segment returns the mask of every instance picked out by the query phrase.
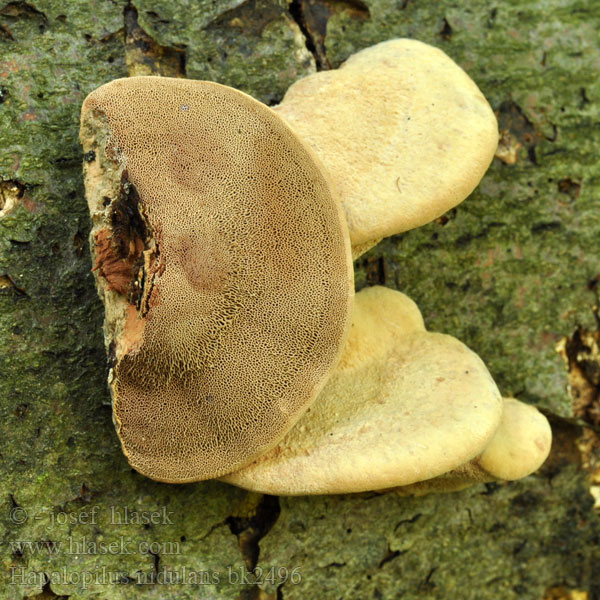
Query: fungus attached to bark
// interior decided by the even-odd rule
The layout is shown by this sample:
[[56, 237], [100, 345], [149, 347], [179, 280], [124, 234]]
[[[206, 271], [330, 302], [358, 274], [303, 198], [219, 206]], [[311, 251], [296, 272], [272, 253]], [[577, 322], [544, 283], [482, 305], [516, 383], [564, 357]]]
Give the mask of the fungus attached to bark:
[[401, 293], [382, 287], [364, 289], [356, 295], [350, 336], [340, 363], [316, 401], [295, 426], [272, 450], [238, 472], [226, 475], [223, 480], [258, 492], [287, 495], [344, 493], [395, 488], [438, 477], [480, 456], [493, 438], [501, 422], [503, 405], [499, 391], [479, 357], [451, 336], [426, 331], [419, 310], [413, 302]]
[[550, 452], [552, 440], [552, 434], [549, 422], [535, 407], [523, 403], [513, 398], [504, 398], [501, 422], [492, 439], [483, 452], [473, 460], [435, 478], [396, 488], [392, 490], [401, 495], [421, 495], [434, 492], [447, 492], [461, 490], [475, 483], [490, 482], [500, 480], [514, 480], [527, 476], [541, 467]]
[[339, 191], [348, 224], [355, 257], [383, 238], [430, 222], [466, 198], [477, 185], [491, 162], [498, 143], [497, 123], [493, 112], [480, 90], [462, 69], [440, 50], [415, 40], [397, 39], [381, 43], [352, 55], [339, 69], [312, 74], [293, 84], [276, 110], [319, 155]]
[[316, 396], [337, 363], [347, 335], [353, 287], [349, 240], [343, 215], [318, 159], [275, 112], [239, 91], [213, 83], [150, 77], [116, 80], [92, 92], [83, 104], [81, 135], [84, 151], [95, 158], [85, 163], [86, 189], [93, 221], [92, 242], [98, 286], [106, 307], [105, 336], [112, 364], [110, 379], [117, 430], [130, 464], [144, 475], [161, 481], [182, 482], [215, 477], [236, 469], [270, 448], [291, 427]]
[[519, 478], [536, 469], [548, 453], [551, 436], [547, 420], [537, 411], [512, 399], [503, 400], [480, 358], [453, 337], [426, 331], [418, 307], [404, 295], [381, 287], [363, 290], [355, 307], [352, 330], [346, 346], [352, 300], [351, 251], [358, 256], [383, 237], [425, 224], [463, 200], [477, 185], [493, 156], [498, 140], [496, 120], [486, 100], [466, 74], [440, 50], [412, 40], [391, 40], [355, 54], [338, 70], [318, 73], [294, 83], [275, 112], [237, 90], [212, 83], [150, 77], [117, 80], [89, 94], [82, 109], [81, 138], [85, 153], [86, 188], [93, 224], [91, 237], [98, 288], [106, 307], [105, 330], [115, 422], [126, 456], [138, 472], [161, 481], [184, 482], [216, 477], [257, 491], [292, 495], [394, 489], [403, 494], [458, 489], [472, 482]]

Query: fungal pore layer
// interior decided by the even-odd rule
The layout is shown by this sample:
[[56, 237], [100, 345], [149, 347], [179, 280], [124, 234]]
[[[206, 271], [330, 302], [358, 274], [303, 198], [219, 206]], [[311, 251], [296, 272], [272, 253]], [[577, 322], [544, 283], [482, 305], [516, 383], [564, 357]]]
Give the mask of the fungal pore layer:
[[237, 469], [269, 449], [288, 431], [316, 397], [339, 360], [347, 336], [353, 292], [349, 237], [340, 206], [317, 158], [274, 111], [238, 91], [214, 83], [152, 77], [115, 80], [90, 93], [82, 108], [81, 140], [84, 148], [86, 192], [93, 223], [91, 243], [98, 288], [106, 308], [105, 337], [111, 369], [109, 376], [116, 428], [129, 462], [141, 473], [159, 481], [184, 482], [216, 477]]

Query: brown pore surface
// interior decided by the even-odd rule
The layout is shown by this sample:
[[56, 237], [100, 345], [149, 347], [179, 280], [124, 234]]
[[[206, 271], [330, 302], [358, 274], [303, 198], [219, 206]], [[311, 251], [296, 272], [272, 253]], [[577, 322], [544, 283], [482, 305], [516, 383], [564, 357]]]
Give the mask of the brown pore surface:
[[111, 386], [118, 434], [131, 465], [145, 475], [161, 481], [182, 482], [212, 478], [237, 469], [274, 445], [311, 404], [337, 363], [348, 331], [353, 284], [348, 236], [341, 210], [315, 157], [272, 110], [240, 92], [214, 83], [151, 77], [115, 80], [88, 95], [82, 110], [82, 129], [104, 121], [108, 135], [106, 148], [99, 150], [119, 163], [139, 196], [139, 209], [156, 247], [145, 258], [146, 275], [143, 294], [147, 299], [140, 339], [118, 358]]

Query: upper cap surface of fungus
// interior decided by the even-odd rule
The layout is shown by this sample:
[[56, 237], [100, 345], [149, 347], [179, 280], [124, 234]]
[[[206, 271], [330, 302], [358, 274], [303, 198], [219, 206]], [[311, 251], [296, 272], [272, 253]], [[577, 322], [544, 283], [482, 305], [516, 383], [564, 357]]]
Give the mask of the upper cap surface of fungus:
[[280, 105], [275, 108], [312, 147], [323, 161], [339, 191], [346, 216], [355, 257], [380, 239], [430, 222], [466, 198], [477, 185], [491, 162], [498, 143], [498, 130], [494, 114], [480, 90], [462, 69], [440, 50], [415, 40], [397, 39], [378, 44], [354, 54], [337, 70], [319, 72], [299, 80], [290, 87]]
[[548, 456], [552, 442], [552, 430], [545, 416], [536, 408], [513, 398], [502, 398], [502, 418], [494, 436], [481, 454], [472, 460], [435, 478], [392, 489], [397, 493], [404, 496], [413, 495], [419, 496], [433, 492], [452, 492], [461, 490], [475, 483], [503, 480], [511, 481], [529, 475], [541, 467]]
[[419, 310], [411, 300], [399, 292], [380, 287], [363, 289], [356, 295], [350, 336], [340, 363], [316, 401], [295, 426], [272, 450], [237, 472], [226, 475], [223, 480], [258, 492], [287, 495], [347, 493], [391, 488], [437, 477], [479, 456], [493, 437], [501, 419], [502, 401], [499, 391], [479, 357], [457, 340], [448, 335], [426, 332]]
[[94, 225], [93, 242], [100, 292], [106, 303], [106, 335], [113, 361], [111, 386], [117, 430], [129, 462], [144, 475], [166, 482], [185, 482], [214, 477], [238, 468], [273, 445], [294, 423], [319, 392], [338, 360], [347, 335], [354, 289], [348, 235], [342, 211], [317, 158], [276, 113], [241, 92], [214, 83], [151, 77], [114, 80], [91, 93], [83, 104], [81, 137], [86, 155], [86, 188]]
[[393, 489], [399, 495], [421, 495], [433, 492], [446, 492], [457, 491], [479, 482], [489, 482], [497, 480], [514, 480], [527, 476], [541, 467], [550, 452], [552, 440], [551, 426], [545, 416], [534, 407], [523, 403], [513, 398], [503, 398], [502, 420], [493, 437], [480, 456], [440, 476]]

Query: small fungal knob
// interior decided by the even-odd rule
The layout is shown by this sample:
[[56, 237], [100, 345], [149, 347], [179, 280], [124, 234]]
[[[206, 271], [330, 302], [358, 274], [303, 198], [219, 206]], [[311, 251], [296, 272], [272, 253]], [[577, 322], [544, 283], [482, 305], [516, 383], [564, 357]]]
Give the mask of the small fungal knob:
[[353, 292], [353, 278], [348, 233], [339, 202], [318, 159], [275, 112], [241, 92], [215, 83], [152, 77], [138, 77], [110, 82], [91, 93], [82, 105], [81, 139], [87, 156], [96, 158], [85, 163], [86, 189], [94, 226], [92, 240], [98, 286], [106, 307], [105, 338], [113, 360], [111, 387], [117, 431], [130, 464], [143, 474], [160, 481], [184, 482], [216, 477], [240, 467], [273, 446], [311, 404], [338, 361], [347, 336]]

